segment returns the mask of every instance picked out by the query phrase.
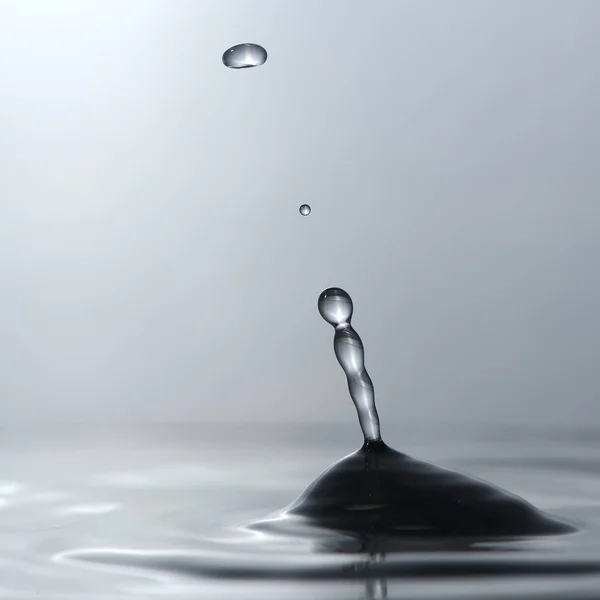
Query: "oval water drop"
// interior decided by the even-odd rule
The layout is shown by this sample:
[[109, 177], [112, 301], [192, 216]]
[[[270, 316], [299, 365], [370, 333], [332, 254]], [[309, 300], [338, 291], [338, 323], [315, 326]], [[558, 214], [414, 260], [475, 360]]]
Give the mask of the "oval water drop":
[[224, 52], [222, 59], [224, 65], [233, 69], [239, 69], [250, 68], [260, 66], [266, 62], [267, 58], [267, 52], [262, 46], [250, 43], [244, 43], [235, 45]]
[[300, 214], [303, 216], [307, 216], [310, 214], [312, 209], [311, 209], [310, 205], [306, 204], [302, 204], [299, 209]]

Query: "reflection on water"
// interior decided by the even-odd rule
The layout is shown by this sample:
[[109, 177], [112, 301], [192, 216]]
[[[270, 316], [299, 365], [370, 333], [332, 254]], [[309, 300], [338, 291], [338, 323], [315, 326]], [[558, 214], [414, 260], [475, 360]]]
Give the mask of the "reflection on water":
[[592, 431], [470, 426], [448, 430], [440, 426], [407, 424], [386, 427], [391, 443], [413, 456], [480, 477], [524, 497], [544, 511], [578, 525], [579, 534], [526, 540], [471, 543], [419, 543], [400, 552], [354, 554], [338, 550], [348, 547], [347, 540], [289, 522], [287, 535], [275, 535], [267, 528], [245, 526], [286, 507], [328, 465], [360, 446], [352, 426], [319, 426], [218, 427], [227, 437], [219, 441], [210, 426], [169, 425], [122, 428], [61, 428], [51, 431], [4, 431], [0, 443], [0, 598], [122, 598], [168, 594], [177, 598], [594, 598], [600, 587], [600, 487], [598, 483], [600, 435]]

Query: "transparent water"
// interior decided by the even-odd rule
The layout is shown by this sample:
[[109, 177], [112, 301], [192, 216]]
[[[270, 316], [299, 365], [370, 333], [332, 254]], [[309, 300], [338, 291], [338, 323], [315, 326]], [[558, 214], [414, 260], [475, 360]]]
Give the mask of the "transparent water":
[[267, 58], [267, 52], [262, 46], [251, 43], [242, 43], [234, 46], [225, 51], [222, 57], [222, 61], [225, 66], [234, 69], [242, 69], [260, 66], [266, 62]]
[[240, 530], [245, 523], [266, 516], [290, 503], [325, 467], [360, 446], [362, 439], [355, 423], [333, 425], [153, 425], [102, 427], [67, 426], [3, 431], [0, 444], [0, 598], [117, 598], [165, 596], [178, 598], [597, 598], [600, 590], [600, 431], [532, 426], [507, 427], [471, 424], [450, 427], [433, 423], [387, 423], [386, 438], [391, 445], [411, 455], [485, 479], [526, 498], [542, 510], [577, 524], [582, 532], [568, 536], [489, 545], [467, 551], [433, 546], [382, 558], [357, 554], [313, 553], [305, 540], [276, 541]]
[[366, 441], [377, 441], [381, 439], [379, 418], [375, 405], [374, 387], [365, 365], [364, 347], [361, 338], [351, 324], [354, 309], [352, 299], [344, 289], [334, 287], [324, 290], [320, 295], [318, 301], [318, 310], [323, 319], [335, 328], [334, 349], [336, 357], [346, 376], [350, 395], [356, 408], [361, 428]]

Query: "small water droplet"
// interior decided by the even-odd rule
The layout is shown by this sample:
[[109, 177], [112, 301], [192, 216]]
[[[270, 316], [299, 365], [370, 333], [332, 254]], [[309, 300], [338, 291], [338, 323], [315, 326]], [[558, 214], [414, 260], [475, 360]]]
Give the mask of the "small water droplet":
[[373, 384], [364, 364], [364, 348], [361, 338], [351, 325], [351, 320], [353, 312], [353, 303], [348, 293], [339, 288], [329, 288], [319, 295], [318, 306], [319, 312], [324, 319], [335, 328], [334, 349], [337, 359], [346, 375], [350, 394], [357, 410], [360, 424], [366, 442], [377, 442], [381, 440], [379, 419], [375, 404]]
[[306, 204], [302, 204], [299, 209], [300, 214], [303, 216], [307, 216], [310, 214], [312, 209], [311, 209], [310, 205]]
[[267, 59], [267, 52], [262, 46], [250, 43], [242, 43], [234, 46], [225, 51], [222, 58], [223, 64], [228, 67], [234, 69], [239, 69], [255, 67], [259, 66], [265, 63]]

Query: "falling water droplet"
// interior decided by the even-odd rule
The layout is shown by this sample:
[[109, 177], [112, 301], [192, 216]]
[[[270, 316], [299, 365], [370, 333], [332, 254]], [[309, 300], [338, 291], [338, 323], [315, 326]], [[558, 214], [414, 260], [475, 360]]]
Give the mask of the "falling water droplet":
[[262, 46], [250, 43], [242, 43], [234, 46], [225, 51], [222, 58], [223, 64], [228, 67], [234, 69], [239, 69], [255, 67], [259, 66], [265, 63], [267, 59], [267, 52]]
[[300, 214], [303, 216], [307, 216], [310, 214], [312, 209], [311, 209], [310, 205], [306, 204], [302, 204], [299, 209]]
[[361, 428], [367, 443], [381, 441], [379, 419], [375, 404], [373, 383], [365, 367], [364, 360], [364, 348], [361, 338], [351, 325], [351, 320], [353, 312], [353, 304], [349, 295], [343, 290], [339, 288], [330, 288], [321, 293], [318, 302], [318, 309], [323, 319], [335, 327], [334, 348], [337, 359], [345, 373], [347, 378], [350, 395], [356, 407]]

